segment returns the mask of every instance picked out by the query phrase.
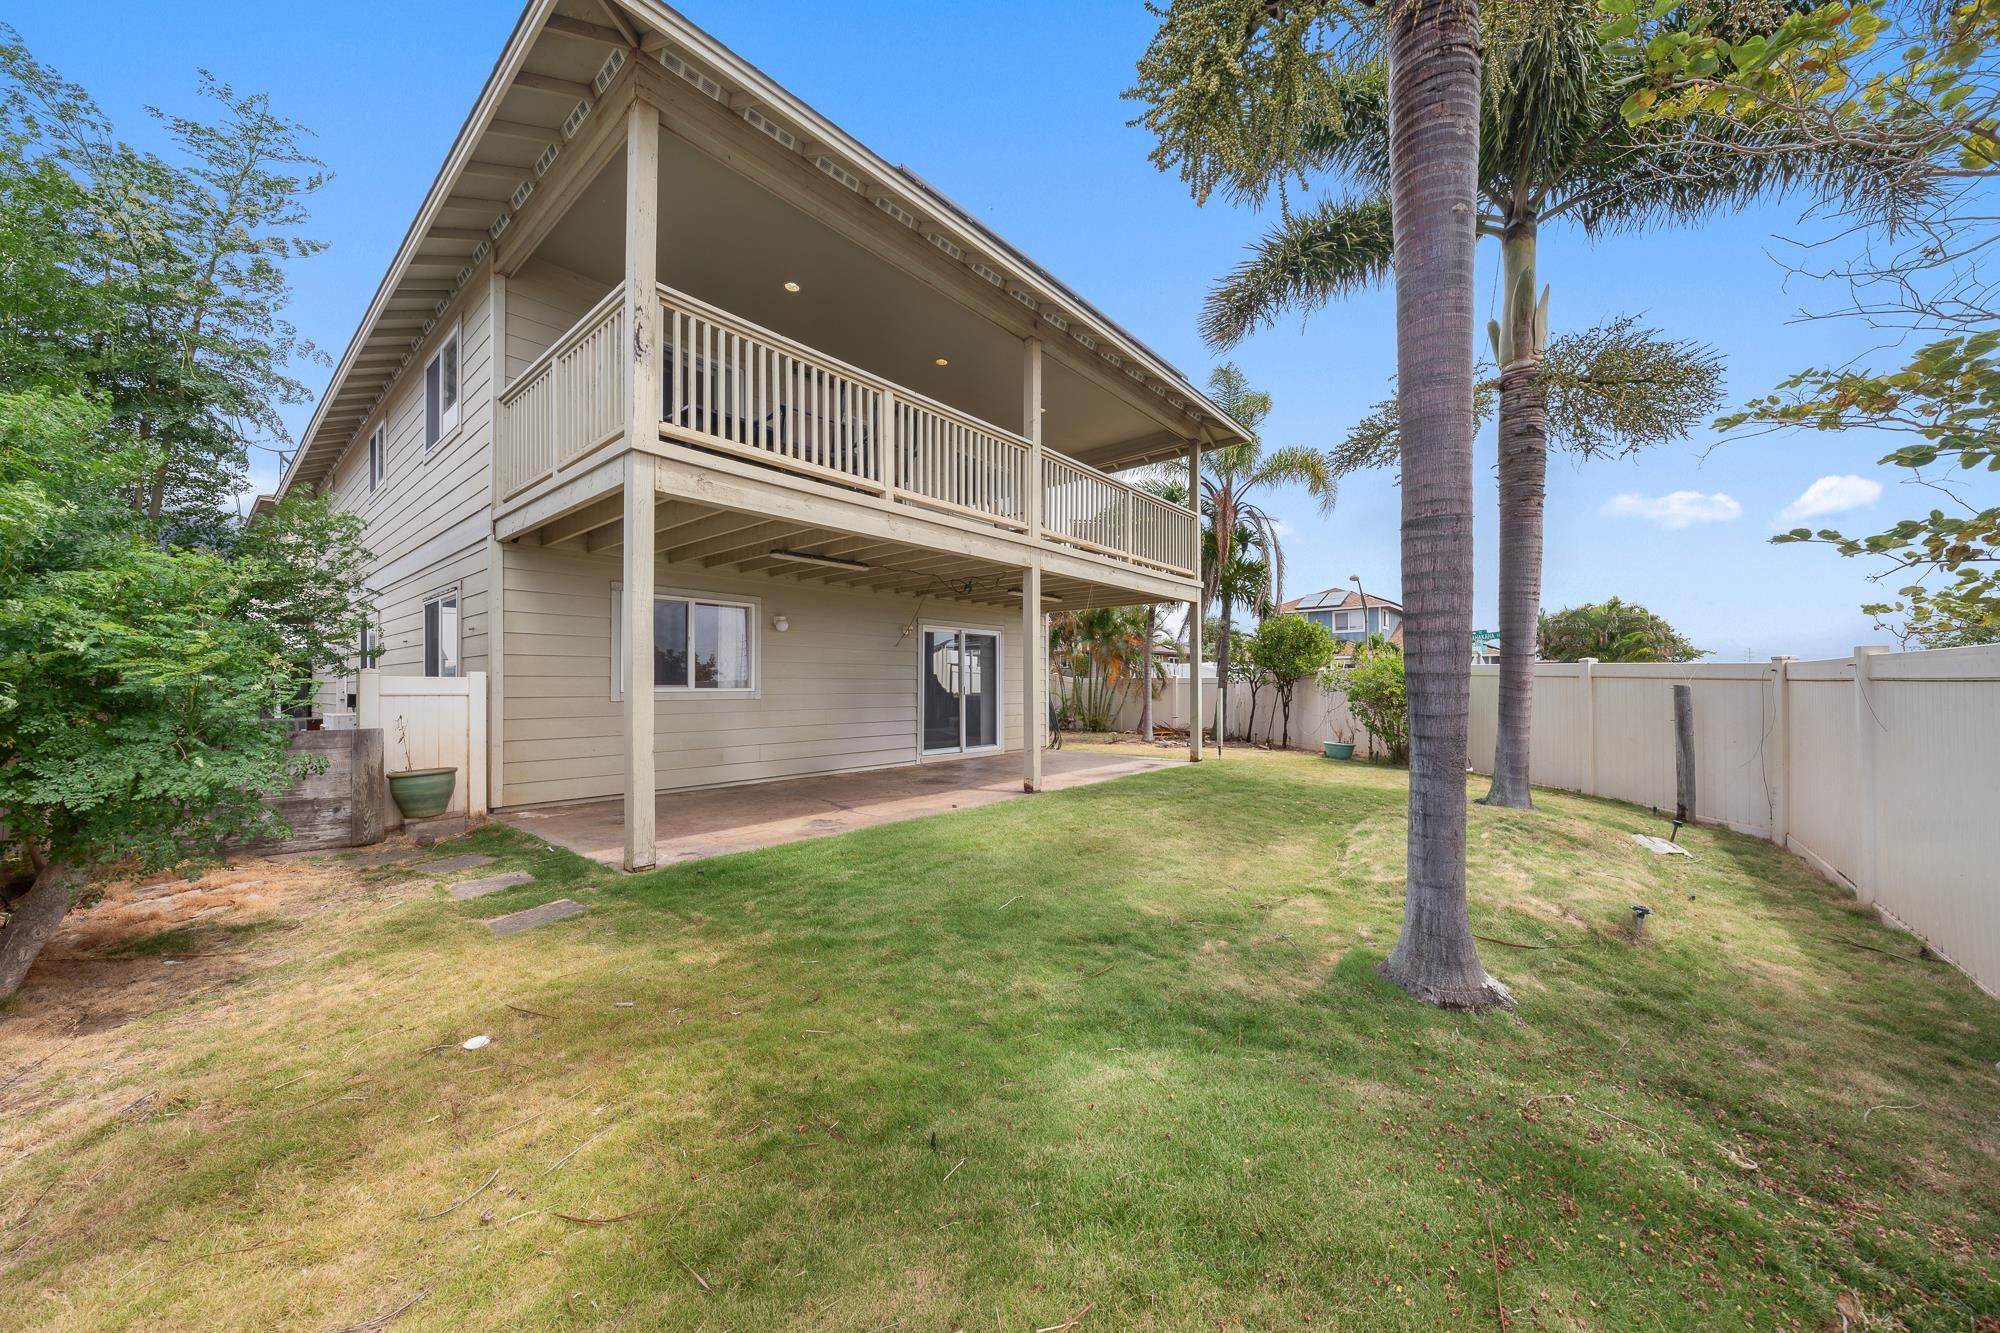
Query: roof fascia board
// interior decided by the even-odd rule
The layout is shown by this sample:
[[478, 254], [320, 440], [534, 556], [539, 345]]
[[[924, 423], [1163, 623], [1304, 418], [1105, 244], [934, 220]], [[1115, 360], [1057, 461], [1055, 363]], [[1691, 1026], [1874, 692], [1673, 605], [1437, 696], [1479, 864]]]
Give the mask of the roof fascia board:
[[419, 244], [446, 198], [461, 166], [467, 161], [527, 57], [546, 18], [553, 11], [558, 0], [534, 0], [522, 14], [494, 66], [473, 109], [462, 126], [399, 246], [395, 257], [357, 327], [300, 440], [298, 448], [277, 489], [280, 495], [288, 488], [328, 411], [328, 405], [337, 398], [360, 350], [375, 328], [377, 319], [416, 254]]

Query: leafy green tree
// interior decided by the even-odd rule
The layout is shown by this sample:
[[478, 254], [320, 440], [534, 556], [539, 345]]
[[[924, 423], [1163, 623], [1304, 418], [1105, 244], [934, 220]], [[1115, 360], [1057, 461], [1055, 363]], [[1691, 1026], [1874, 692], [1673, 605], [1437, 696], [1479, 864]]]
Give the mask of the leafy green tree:
[[258, 528], [237, 557], [159, 545], [130, 509], [131, 490], [157, 466], [149, 450], [106, 445], [104, 410], [76, 396], [36, 390], [0, 394], [0, 826], [34, 871], [34, 883], [0, 929], [0, 999], [14, 992], [92, 871], [111, 860], [146, 870], [202, 863], [236, 840], [269, 836], [283, 826], [262, 802], [298, 774], [279, 706], [315, 675], [337, 668], [366, 616], [352, 592], [304, 592], [328, 571], [351, 571], [362, 558], [353, 521], [315, 501], [288, 502]]
[[1300, 681], [1316, 676], [1334, 660], [1335, 642], [1327, 627], [1296, 614], [1278, 614], [1265, 619], [1251, 640], [1250, 655], [1253, 666], [1274, 683], [1281, 711], [1279, 749], [1289, 745], [1289, 718], [1295, 690]]
[[1349, 711], [1378, 748], [1382, 749], [1393, 763], [1401, 765], [1409, 762], [1410, 741], [1404, 661], [1401, 650], [1378, 635], [1359, 645], [1350, 657], [1336, 661], [1320, 674], [1321, 689], [1345, 698]]
[[172, 160], [125, 144], [87, 91], [33, 59], [12, 29], [0, 24], [0, 236], [10, 274], [28, 274], [26, 303], [11, 307], [0, 344], [0, 389], [55, 384], [85, 388], [106, 406], [105, 440], [132, 440], [147, 448], [151, 471], [131, 480], [133, 502], [164, 537], [204, 544], [226, 539], [226, 519], [246, 479], [251, 448], [281, 448], [286, 438], [281, 409], [307, 401], [306, 388], [290, 371], [294, 359], [323, 359], [282, 315], [289, 295], [288, 263], [324, 248], [301, 234], [308, 200], [326, 181], [324, 166], [303, 148], [306, 130], [274, 113], [265, 94], [243, 95], [204, 72], [198, 90], [219, 112], [212, 121], [154, 112], [173, 151]]
[[2000, 362], [2000, 303], [1983, 265], [2000, 233], [1988, 199], [2000, 158], [2000, 5], [1984, 0], [1946, 7], [1828, 4], [1790, 15], [1774, 31], [1750, 37], [1712, 28], [1677, 27], [1640, 12], [1634, 0], [1603, 0], [1606, 36], [1622, 42], [1642, 72], [1622, 109], [1634, 124], [1664, 124], [1694, 136], [1720, 118], [1741, 128], [1723, 141], [1733, 151], [1775, 155], [1862, 149], [1877, 168], [1869, 188], [1825, 193], [1821, 205], [1842, 220], [1840, 240], [1860, 243], [1855, 258], [1822, 264], [1817, 275], [1843, 280], [1853, 300], [1840, 314], [1932, 335], [1901, 368], [1888, 371], [1848, 367], [1805, 370], [1716, 424], [1725, 430], [1884, 430], [1910, 439], [1881, 458], [1943, 501], [1870, 535], [1797, 528], [1773, 538], [1778, 543], [1822, 543], [1881, 564], [1871, 581], [1903, 580], [1893, 600], [1875, 600], [1862, 608], [1907, 642], [1933, 648], [2000, 640], [2000, 498], [1991, 481], [2000, 464]]
[[1179, 0], [1164, 11], [1130, 95], [1147, 103], [1141, 119], [1156, 136], [1155, 163], [1180, 174], [1200, 202], [1220, 186], [1253, 198], [1310, 167], [1313, 155], [1300, 151], [1310, 127], [1323, 125], [1339, 100], [1340, 74], [1378, 44], [1387, 54], [1383, 119], [1396, 125], [1378, 194], [1388, 200], [1396, 265], [1398, 393], [1403, 443], [1402, 556], [1413, 736], [1403, 932], [1383, 971], [1426, 1003], [1480, 1009], [1510, 1003], [1506, 990], [1484, 972], [1470, 928], [1465, 885], [1466, 748], [1469, 723], [1471, 574], [1475, 208], [1479, 175], [1482, 48], [1479, 5], [1473, 0], [1392, 0], [1372, 6], [1335, 0]]
[[1626, 603], [1615, 597], [1602, 602], [1564, 609], [1541, 617], [1538, 626], [1538, 654], [1544, 661], [1575, 662], [1587, 657], [1606, 662], [1689, 662], [1706, 655], [1677, 632], [1669, 623], [1640, 605]]
[[[1269, 394], [1252, 389], [1239, 367], [1226, 363], [1212, 371], [1208, 385], [1211, 398], [1251, 436], [1244, 442], [1204, 453], [1202, 510], [1207, 521], [1204, 536], [1204, 603], [1219, 603], [1221, 632], [1217, 648], [1218, 679], [1228, 679], [1233, 638], [1231, 631], [1235, 607], [1248, 603], [1262, 615], [1282, 598], [1284, 563], [1277, 521], [1256, 499], [1263, 492], [1288, 486], [1302, 486], [1324, 515], [1331, 512], [1338, 492], [1328, 457], [1322, 451], [1296, 446], [1266, 449], [1258, 432], [1272, 405]], [[1219, 690], [1214, 725], [1218, 750], [1227, 732], [1226, 690]]]

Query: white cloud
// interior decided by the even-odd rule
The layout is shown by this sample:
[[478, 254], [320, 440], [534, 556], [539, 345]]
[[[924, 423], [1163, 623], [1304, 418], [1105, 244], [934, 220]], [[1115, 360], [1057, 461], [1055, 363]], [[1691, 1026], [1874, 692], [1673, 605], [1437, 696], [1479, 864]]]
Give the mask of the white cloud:
[[1816, 480], [1795, 500], [1779, 514], [1780, 524], [1790, 524], [1806, 518], [1842, 512], [1873, 504], [1882, 493], [1882, 485], [1874, 480], [1851, 474], [1824, 476]]
[[1681, 490], [1658, 496], [1648, 496], [1634, 491], [1614, 495], [1600, 510], [1604, 516], [1640, 518], [1668, 529], [1680, 529], [1699, 523], [1731, 521], [1740, 517], [1743, 511], [1740, 503], [1725, 493], [1705, 494], [1690, 490]]

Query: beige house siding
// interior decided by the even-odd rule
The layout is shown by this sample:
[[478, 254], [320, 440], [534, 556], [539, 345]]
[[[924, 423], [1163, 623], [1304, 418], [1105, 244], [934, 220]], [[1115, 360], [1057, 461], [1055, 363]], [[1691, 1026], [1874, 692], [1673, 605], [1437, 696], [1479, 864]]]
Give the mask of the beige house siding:
[[[919, 623], [996, 630], [1002, 636], [1002, 749], [1019, 752], [1022, 735], [1019, 617], [993, 610], [901, 596], [831, 590], [753, 576], [725, 576], [697, 567], [661, 565], [659, 589], [758, 599], [757, 695], [661, 695], [657, 704], [656, 749], [661, 790], [910, 764], [918, 761]], [[611, 624], [618, 560], [508, 545], [504, 551], [506, 660], [501, 802], [507, 806], [622, 794], [621, 708], [611, 693]], [[771, 629], [779, 614], [789, 621], [787, 633]]]
[[508, 384], [583, 318], [607, 294], [607, 286], [537, 257], [526, 262], [506, 283], [506, 368]]
[[[334, 470], [332, 486], [337, 502], [367, 522], [365, 542], [374, 558], [369, 580], [382, 639], [378, 665], [389, 674], [417, 675], [423, 672], [422, 607], [428, 595], [456, 585], [460, 598], [460, 671], [488, 670], [488, 549], [491, 538], [489, 481], [494, 394], [489, 285], [478, 280], [469, 282], [407, 364], [378, 411], [360, 431]], [[454, 327], [460, 331], [460, 422], [456, 431], [424, 450], [424, 366]], [[367, 440], [385, 422], [385, 476], [376, 491], [369, 492]]]

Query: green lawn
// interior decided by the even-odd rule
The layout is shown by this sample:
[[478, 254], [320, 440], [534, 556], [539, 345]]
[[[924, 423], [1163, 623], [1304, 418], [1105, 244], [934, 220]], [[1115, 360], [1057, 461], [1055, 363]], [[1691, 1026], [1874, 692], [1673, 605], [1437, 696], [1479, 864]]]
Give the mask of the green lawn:
[[[720, 1329], [1078, 1329], [1841, 1328], [1840, 1299], [1854, 1328], [1987, 1329], [2000, 1310], [2000, 1006], [1768, 844], [1704, 828], [1683, 833], [1695, 859], [1656, 859], [1629, 842], [1661, 821], [1631, 807], [1543, 793], [1533, 814], [1472, 809], [1474, 929], [1530, 948], [1481, 946], [1519, 1013], [1474, 1017], [1422, 1009], [1376, 976], [1400, 919], [1404, 777], [1390, 770], [1233, 750], [1226, 760], [623, 879], [494, 828], [467, 841], [542, 873], [545, 882], [470, 905], [377, 871], [373, 895], [232, 944], [273, 953], [238, 981], [66, 1049], [13, 1084], [1, 1017], [0, 1308], [14, 1327], [341, 1327], [399, 1310], [395, 1329], [589, 1327]], [[583, 918], [495, 942], [477, 918], [568, 893], [591, 905]], [[1632, 902], [1655, 909], [1642, 938], [1630, 930]], [[156, 1115], [119, 1109], [152, 1089]]]

